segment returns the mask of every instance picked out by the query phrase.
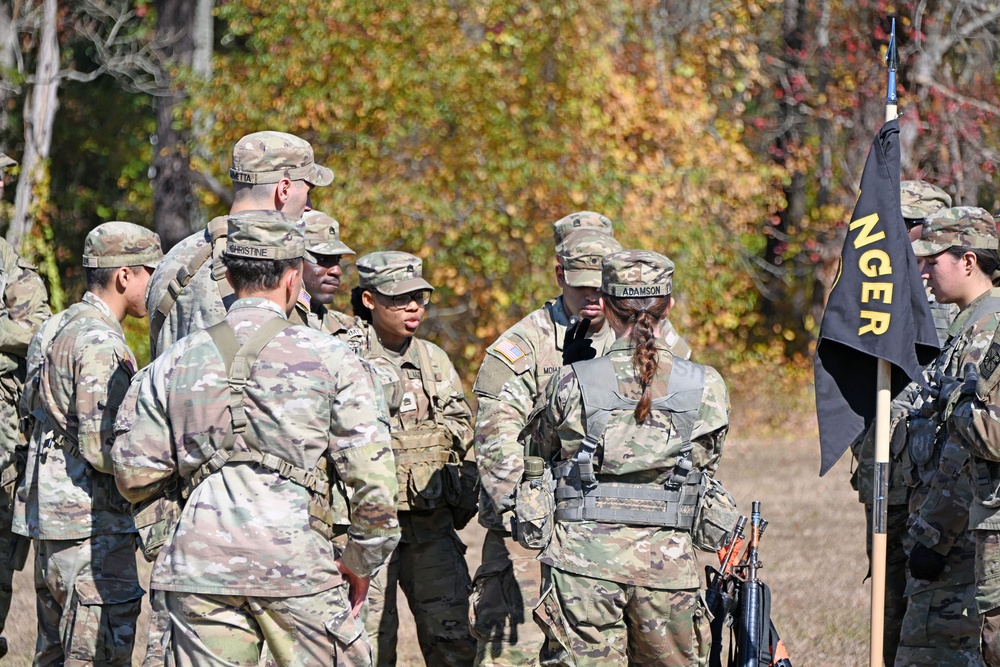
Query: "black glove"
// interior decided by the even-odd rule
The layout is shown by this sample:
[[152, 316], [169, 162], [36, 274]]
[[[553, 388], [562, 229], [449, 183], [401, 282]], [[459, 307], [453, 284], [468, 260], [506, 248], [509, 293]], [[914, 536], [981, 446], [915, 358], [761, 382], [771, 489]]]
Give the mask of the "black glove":
[[585, 338], [592, 320], [586, 318], [580, 319], [574, 315], [570, 320], [563, 342], [562, 361], [563, 365], [568, 365], [580, 361], [596, 358], [596, 350], [593, 346], [592, 339]]
[[930, 581], [936, 580], [942, 572], [946, 561], [946, 557], [918, 542], [911, 552], [908, 562], [909, 571], [914, 578]]

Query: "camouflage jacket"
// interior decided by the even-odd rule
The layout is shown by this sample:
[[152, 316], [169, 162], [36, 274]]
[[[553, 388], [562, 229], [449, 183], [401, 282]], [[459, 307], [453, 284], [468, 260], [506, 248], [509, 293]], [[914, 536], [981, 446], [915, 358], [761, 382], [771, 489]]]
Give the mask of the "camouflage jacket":
[[[310, 471], [324, 459], [346, 487], [350, 499], [351, 525], [342, 558], [352, 572], [365, 576], [386, 560], [400, 538], [395, 506], [397, 487], [386, 414], [366, 365], [337, 340], [305, 327], [295, 326], [277, 335], [259, 354], [243, 397], [248, 427], [264, 451]], [[311, 594], [343, 582], [334, 560], [340, 555], [332, 543], [310, 526], [310, 490], [263, 467], [233, 463], [208, 476], [190, 492], [177, 526], [154, 565], [151, 585], [158, 590], [275, 597]], [[151, 498], [198, 471], [223, 442], [231, 420], [227, 376], [222, 357], [207, 332], [197, 332], [168, 347], [141, 379], [135, 406], [123, 405], [113, 456], [118, 486], [132, 503]], [[275, 303], [257, 297], [236, 301], [226, 317], [241, 345], [266, 321], [284, 315]], [[236, 436], [234, 451], [248, 450], [242, 436]]]
[[25, 377], [25, 359], [30, 341], [40, 326], [50, 315], [47, 291], [34, 266], [19, 256], [8, 242], [0, 237], [0, 290], [4, 296], [0, 308], [0, 469], [11, 460], [14, 449], [20, 441], [18, 419], [18, 406]]
[[[512, 492], [523, 471], [523, 448], [517, 439], [536, 403], [543, 395], [550, 378], [562, 367], [562, 346], [569, 320], [560, 296], [533, 312], [509, 329], [488, 349], [478, 374], [474, 389], [478, 402], [474, 446], [481, 483], [479, 522], [490, 529], [507, 530], [499, 514], [502, 497]], [[614, 333], [606, 325], [598, 332], [589, 334], [598, 355], [603, 355], [614, 341]], [[690, 348], [667, 322], [664, 336], [682, 357], [690, 357]]]
[[[701, 585], [698, 562], [689, 532], [654, 526], [620, 525], [592, 521], [556, 522], [550, 545], [538, 556], [540, 561], [562, 570], [610, 581], [658, 589], [695, 589]], [[674, 471], [682, 439], [668, 418], [654, 410], [643, 425], [637, 424], [632, 410], [613, 410], [594, 456], [598, 482], [653, 483]], [[546, 408], [529, 427], [534, 450], [551, 464], [574, 458], [585, 437], [582, 397], [574, 368], [565, 366], [547, 388]], [[716, 370], [706, 366], [705, 385], [691, 438], [694, 448], [690, 456], [693, 470], [715, 473], [729, 425], [730, 405], [726, 385]], [[632, 363], [633, 349], [628, 339], [618, 339], [608, 351], [618, 379], [618, 395], [636, 401], [641, 394]], [[665, 396], [674, 359], [665, 340], [657, 341], [659, 369], [651, 386], [653, 399]]]
[[354, 352], [360, 356], [364, 357], [365, 336], [365, 324], [359, 320], [339, 311], [331, 310], [320, 304], [312, 304], [309, 295], [303, 289], [289, 318], [293, 323], [307, 326], [311, 328], [325, 332], [336, 337], [346, 344]]
[[[150, 341], [151, 358], [156, 358], [173, 343], [195, 331], [205, 329], [221, 321], [225, 317], [227, 308], [235, 297], [229, 296], [225, 303], [219, 287], [227, 285], [224, 275], [220, 272], [218, 281], [213, 277], [216, 264], [222, 260], [210, 255], [193, 276], [185, 288], [181, 291], [163, 323], [157, 339]], [[165, 295], [171, 282], [202, 248], [211, 241], [208, 229], [194, 233], [175, 245], [158, 264], [150, 280], [146, 300], [147, 310], [151, 321]], [[221, 239], [224, 246], [225, 237]]]
[[29, 442], [26, 474], [16, 493], [14, 532], [33, 538], [54, 540], [79, 539], [95, 535], [135, 532], [129, 506], [117, 490], [112, 472], [110, 455], [116, 412], [135, 372], [136, 359], [126, 343], [120, 323], [107, 305], [95, 294], [87, 291], [82, 300], [42, 326], [36, 338], [51, 341], [38, 350], [42, 360], [37, 384], [38, 400], [42, 409]]
[[[990, 296], [1000, 299], [1000, 288], [994, 288], [967, 306], [952, 325], [953, 332], [961, 328], [960, 338], [955, 345], [957, 352], [953, 363], [949, 365], [952, 375], [964, 379], [963, 386], [954, 389], [948, 398], [944, 416], [952, 440], [964, 447], [971, 457], [966, 469], [972, 485], [974, 499], [969, 510], [969, 530], [1000, 530], [1000, 505], [997, 492], [1000, 482], [1000, 374], [996, 371], [1000, 365], [1000, 312], [989, 312], [978, 317], [975, 322], [965, 320], [979, 300]], [[969, 377], [967, 370], [970, 364], [976, 367], [978, 377]]]

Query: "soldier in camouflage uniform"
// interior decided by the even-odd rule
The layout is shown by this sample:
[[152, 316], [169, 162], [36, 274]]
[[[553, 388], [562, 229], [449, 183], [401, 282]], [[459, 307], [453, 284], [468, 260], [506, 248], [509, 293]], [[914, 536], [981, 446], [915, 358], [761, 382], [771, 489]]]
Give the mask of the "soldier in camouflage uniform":
[[[883, 640], [883, 658], [886, 665], [893, 666], [900, 639], [900, 631], [907, 608], [907, 557], [908, 549], [904, 548], [910, 511], [909, 500], [909, 486], [903, 482], [902, 466], [899, 460], [906, 443], [906, 424], [905, 415], [921, 388], [914, 382], [903, 395], [894, 405], [894, 421], [901, 425], [895, 436], [893, 454], [896, 461], [890, 468], [886, 531], [887, 537], [886, 576]], [[924, 218], [951, 205], [951, 196], [926, 181], [902, 181], [901, 186], [901, 211], [912, 243], [919, 240]], [[851, 483], [865, 507], [867, 527], [871, 525], [874, 471], [874, 426], [851, 447], [858, 464]], [[953, 305], [938, 304], [927, 292], [942, 347], [948, 337], [948, 328], [958, 309]], [[867, 552], [871, 556], [871, 530], [866, 532]]]
[[[729, 396], [721, 376], [714, 369], [674, 357], [659, 328], [671, 305], [673, 262], [656, 252], [633, 250], [607, 255], [602, 264], [605, 321], [617, 337], [605, 356], [563, 367], [548, 386], [545, 410], [531, 427], [531, 449], [548, 462], [557, 485], [552, 539], [538, 558], [545, 564], [542, 598], [534, 617], [549, 639], [540, 659], [545, 665], [705, 665], [710, 648], [709, 616], [704, 604], [690, 512], [678, 511], [678, 505], [696, 502], [698, 488], [717, 468], [729, 422]], [[600, 406], [605, 417], [602, 428], [586, 397], [613, 388], [620, 401], [614, 406]], [[624, 509], [645, 515], [623, 522]], [[600, 495], [600, 489], [613, 487], [614, 494]]]
[[340, 264], [343, 255], [355, 255], [354, 251], [341, 240], [339, 222], [323, 212], [312, 210], [304, 212], [306, 247], [303, 280], [303, 288], [295, 307], [289, 318], [293, 323], [306, 325], [338, 337], [356, 353], [360, 354], [363, 346], [363, 329], [353, 316], [327, 308], [341, 284], [342, 272]]
[[[513, 540], [501, 515], [503, 497], [511, 493], [523, 470], [523, 448], [517, 439], [537, 401], [543, 397], [547, 383], [563, 364], [564, 344], [570, 317], [585, 317], [592, 320], [586, 336], [597, 356], [605, 353], [613, 341], [613, 334], [605, 325], [599, 294], [600, 278], [599, 263], [604, 256], [622, 248], [609, 234], [611, 226], [607, 218], [588, 211], [569, 215], [554, 224], [556, 247], [556, 279], [563, 293], [513, 326], [488, 348], [474, 387], [479, 401], [474, 445], [481, 482], [479, 522], [488, 529], [483, 547], [482, 562], [475, 575], [470, 605], [470, 626], [478, 641], [477, 665], [536, 665], [544, 637], [530, 619], [541, 585], [541, 570], [534, 553]], [[671, 329], [668, 334], [681, 357], [691, 354], [685, 342]]]
[[[189, 334], [221, 322], [235, 297], [225, 278], [225, 265], [222, 257], [226, 241], [227, 217], [221, 216], [210, 221], [206, 229], [193, 234], [170, 249], [151, 280], [147, 303], [150, 320], [150, 352], [154, 359], [172, 343]], [[333, 179], [333, 171], [315, 163], [312, 147], [304, 140], [284, 132], [264, 131], [246, 135], [238, 141], [233, 150], [230, 174], [235, 189], [230, 215], [247, 210], [278, 210], [297, 220], [310, 206], [310, 192], [313, 187], [329, 185]]]
[[[134, 404], [126, 402], [115, 428], [119, 434], [112, 454], [118, 486], [128, 499], [138, 503], [179, 484], [186, 501], [176, 526], [154, 564], [150, 587], [163, 595], [171, 620], [168, 663], [179, 665], [257, 665], [265, 644], [275, 665], [371, 665], [371, 651], [360, 614], [372, 572], [388, 557], [400, 538], [395, 506], [397, 486], [385, 408], [369, 367], [334, 337], [287, 322], [300, 291], [305, 225], [274, 211], [248, 211], [229, 217], [225, 261], [237, 298], [222, 323], [185, 337], [163, 352], [137, 384]], [[330, 493], [334, 485], [343, 485], [351, 500], [351, 526], [343, 552], [332, 544]]]
[[42, 326], [35, 340], [43, 341], [36, 352], [42, 360], [32, 394], [39, 407], [34, 410], [25, 476], [15, 495], [14, 531], [34, 541], [38, 632], [34, 665], [82, 664], [130, 665], [142, 594], [135, 559], [135, 528], [128, 502], [117, 492], [110, 459], [114, 419], [136, 367], [136, 359], [127, 344], [120, 324], [126, 316], [145, 317], [145, 290], [153, 268], [162, 256], [158, 237], [147, 229], [128, 222], [109, 222], [96, 227], [85, 239], [83, 262], [89, 287], [82, 301]]
[[416, 623], [418, 640], [425, 660], [429, 665], [471, 666], [475, 653], [475, 642], [468, 631], [468, 598], [471, 581], [464, 557], [465, 547], [458, 536], [451, 509], [462, 492], [458, 471], [472, 440], [472, 415], [453, 364], [441, 348], [414, 335], [423, 319], [433, 287], [422, 277], [422, 260], [410, 254], [396, 251], [371, 253], [356, 260], [359, 281], [354, 300], [358, 317], [366, 323], [364, 357], [376, 366], [388, 367], [389, 374], [399, 378], [398, 396], [390, 396], [390, 403], [398, 406], [390, 422], [399, 488], [398, 514], [403, 536], [389, 563], [374, 577], [369, 599], [370, 606], [366, 626], [373, 640], [377, 665], [395, 665], [398, 624], [396, 585], [402, 586]]
[[[32, 265], [18, 255], [10, 244], [0, 237], [0, 291], [3, 295], [3, 301], [0, 305], [0, 633], [2, 633], [11, 602], [13, 572], [22, 567], [27, 554], [29, 542], [10, 531], [13, 513], [14, 494], [23, 470], [23, 453], [17, 449], [22, 442], [19, 432], [18, 406], [25, 377], [25, 359], [30, 340], [50, 314], [45, 286]], [[18, 163], [0, 152], [0, 198], [3, 192], [3, 170]], [[0, 637], [0, 658], [7, 653], [7, 639]]]

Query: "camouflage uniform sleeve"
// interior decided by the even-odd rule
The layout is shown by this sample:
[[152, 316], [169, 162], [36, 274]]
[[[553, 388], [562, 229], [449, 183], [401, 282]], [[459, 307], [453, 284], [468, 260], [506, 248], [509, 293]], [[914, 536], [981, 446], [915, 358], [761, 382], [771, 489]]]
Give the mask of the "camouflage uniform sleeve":
[[[958, 366], [964, 376], [968, 364], [976, 364], [979, 375], [974, 394], [965, 386], [957, 388], [949, 398], [944, 414], [950, 431], [958, 434], [962, 439], [962, 443], [972, 456], [989, 461], [1000, 462], [1000, 381], [1000, 371], [995, 368], [992, 373], [986, 373], [980, 363], [983, 354], [988, 348], [991, 354], [1000, 343], [1000, 328], [991, 327], [978, 333], [965, 348]], [[971, 379], [966, 378], [965, 385], [971, 386]]]
[[964, 537], [967, 530], [972, 494], [963, 470], [969, 459], [969, 452], [951, 437], [944, 443], [934, 476], [930, 481], [924, 501], [911, 515], [909, 532], [919, 542], [943, 555], [947, 554], [956, 541]]
[[356, 574], [366, 576], [387, 559], [399, 541], [400, 531], [396, 510], [398, 490], [394, 459], [390, 443], [388, 419], [383, 407], [385, 402], [378, 400], [371, 373], [360, 359], [338, 343], [341, 354], [324, 355], [336, 383], [331, 397], [332, 409], [330, 429], [330, 456], [342, 480], [350, 491], [351, 525], [348, 534], [349, 539], [343, 554], [344, 563]]
[[75, 371], [75, 408], [78, 421], [77, 437], [80, 453], [97, 471], [109, 474], [113, 472], [110, 450], [114, 440], [114, 422], [118, 409], [129, 385], [132, 372], [127, 364], [132, 356], [122, 340], [116, 335], [103, 328], [96, 328], [82, 332], [77, 338], [74, 345]]
[[173, 455], [172, 438], [166, 410], [166, 380], [162, 370], [169, 367], [161, 356], [157, 361], [136, 375], [123, 401], [115, 423], [115, 439], [111, 452], [113, 470], [118, 488], [123, 497], [134, 504], [160, 494], [172, 481], [177, 472], [177, 466]]
[[434, 353], [439, 357], [438, 366], [448, 375], [442, 383], [438, 383], [437, 387], [443, 416], [447, 427], [452, 437], [453, 448], [458, 454], [460, 460], [464, 459], [473, 437], [472, 412], [465, 396], [461, 381], [453, 365], [445, 352], [439, 348], [434, 348]]
[[583, 419], [583, 403], [578, 380], [571, 367], [563, 367], [547, 386], [544, 401], [531, 415], [526, 433], [531, 440], [530, 450], [547, 461], [552, 462], [565, 457], [560, 454], [564, 447], [570, 455], [574, 455], [581, 445], [586, 435]]
[[706, 367], [705, 386], [699, 411], [691, 436], [694, 447], [692, 459], [695, 468], [707, 471], [714, 474], [721, 458], [723, 443], [728, 432], [731, 408], [728, 392], [724, 381], [718, 371], [711, 367]]
[[534, 365], [532, 354], [528, 353], [524, 359], [524, 370], [518, 373], [489, 351], [477, 376], [475, 390], [479, 401], [473, 444], [482, 487], [490, 499], [497, 514], [502, 510], [501, 501], [504, 496], [512, 492], [523, 471], [523, 447], [517, 440], [532, 410], [537, 389], [533, 374], [527, 369]]
[[31, 264], [15, 255], [14, 260], [7, 272], [4, 294], [4, 310], [0, 319], [0, 352], [4, 352], [22, 357], [26, 355], [30, 340], [39, 327], [51, 314], [48, 304], [48, 295], [43, 283]]

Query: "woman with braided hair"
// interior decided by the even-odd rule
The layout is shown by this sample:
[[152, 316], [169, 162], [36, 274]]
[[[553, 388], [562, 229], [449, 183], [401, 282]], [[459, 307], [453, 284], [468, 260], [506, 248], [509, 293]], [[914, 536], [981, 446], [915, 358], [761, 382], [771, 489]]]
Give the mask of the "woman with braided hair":
[[563, 367], [548, 389], [546, 410], [534, 421], [530, 445], [548, 464], [556, 481], [554, 524], [551, 540], [538, 558], [545, 564], [542, 597], [534, 616], [548, 638], [541, 657], [544, 664], [601, 665], [705, 665], [710, 647], [710, 629], [695, 552], [697, 530], [692, 522], [700, 492], [718, 464], [729, 421], [729, 398], [723, 379], [714, 369], [672, 356], [660, 330], [670, 309], [673, 262], [656, 252], [634, 250], [610, 254], [602, 262], [602, 292], [607, 320], [617, 338], [606, 356]]

